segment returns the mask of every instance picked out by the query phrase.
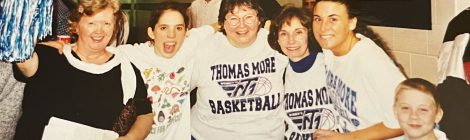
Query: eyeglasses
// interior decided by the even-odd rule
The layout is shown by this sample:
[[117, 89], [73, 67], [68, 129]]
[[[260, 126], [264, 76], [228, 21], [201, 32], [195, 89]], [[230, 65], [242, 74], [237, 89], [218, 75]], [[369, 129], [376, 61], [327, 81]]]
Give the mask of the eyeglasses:
[[[234, 26], [235, 26], [239, 25], [241, 21], [239, 17], [235, 16], [230, 16], [225, 18], [229, 25]], [[245, 15], [243, 18], [244, 24], [249, 25], [253, 25], [257, 19], [257, 16], [255, 15]]]

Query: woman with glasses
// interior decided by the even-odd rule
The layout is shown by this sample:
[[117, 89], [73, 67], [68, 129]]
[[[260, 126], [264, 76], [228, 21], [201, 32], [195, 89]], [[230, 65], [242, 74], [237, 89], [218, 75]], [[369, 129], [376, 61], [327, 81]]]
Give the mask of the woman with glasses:
[[222, 11], [219, 15], [219, 23], [222, 27], [222, 31], [211, 36], [202, 44], [198, 45], [198, 49], [195, 60], [194, 71], [191, 82], [191, 86], [198, 87], [198, 98], [196, 103], [191, 110], [191, 131], [193, 138], [201, 140], [215, 140], [226, 139], [249, 140], [282, 140], [284, 131], [284, 115], [282, 105], [284, 91], [282, 80], [282, 76], [288, 61], [286, 57], [272, 49], [267, 42], [268, 31], [260, 29], [261, 23], [264, 19], [263, 12], [258, 4], [248, 0], [229, 0], [221, 7]]
[[[264, 12], [265, 14], [265, 22], [264, 20], [261, 24], [264, 28], [265, 27], [267, 26], [264, 26], [266, 21], [269, 21], [275, 19], [278, 15], [281, 10], [281, 6], [278, 2], [277, 0], [252, 0], [252, 2], [254, 2], [258, 4]], [[226, 4], [226, 0], [222, 0], [221, 5], [221, 7]], [[221, 13], [224, 9], [222, 8], [219, 8], [219, 13]], [[220, 16], [219, 14], [219, 18], [220, 20]]]

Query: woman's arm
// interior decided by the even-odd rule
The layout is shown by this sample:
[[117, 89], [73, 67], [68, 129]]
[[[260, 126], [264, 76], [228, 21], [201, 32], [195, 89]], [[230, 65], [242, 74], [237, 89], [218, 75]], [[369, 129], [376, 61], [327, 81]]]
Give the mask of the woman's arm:
[[[34, 52], [31, 58], [22, 62], [18, 62], [15, 64], [19, 67], [18, 68], [24, 76], [26, 78], [28, 78], [34, 75], [38, 69], [39, 63], [38, 53]], [[45, 46], [55, 48], [58, 50], [59, 54], [62, 54], [62, 51], [65, 45], [64, 43], [57, 41], [50, 41], [46, 42], [41, 42], [36, 45], [36, 46], [43, 47]], [[42, 45], [39, 45], [40, 44]]]
[[126, 135], [118, 138], [118, 140], [143, 140], [150, 132], [153, 122], [153, 113], [149, 113], [147, 114], [139, 115], [129, 131]]
[[377, 124], [376, 124], [367, 128], [356, 131], [350, 133], [346, 133], [346, 134], [351, 136], [354, 139], [362, 139], [360, 140], [367, 139], [386, 139], [393, 138], [404, 134], [402, 129], [396, 129], [388, 128], [383, 124], [385, 123], [379, 123]]
[[374, 125], [367, 128], [347, 133], [340, 133], [332, 131], [324, 130], [317, 130], [313, 135], [313, 137], [317, 140], [334, 140], [338, 139], [345, 140], [365, 140], [382, 139], [386, 139], [393, 138], [404, 134], [402, 129], [395, 129], [387, 128], [383, 123], [379, 123]]
[[36, 73], [38, 69], [39, 63], [38, 55], [34, 52], [31, 58], [26, 60], [23, 62], [18, 62], [15, 64], [19, 67], [18, 68], [25, 77], [28, 78], [32, 76]]

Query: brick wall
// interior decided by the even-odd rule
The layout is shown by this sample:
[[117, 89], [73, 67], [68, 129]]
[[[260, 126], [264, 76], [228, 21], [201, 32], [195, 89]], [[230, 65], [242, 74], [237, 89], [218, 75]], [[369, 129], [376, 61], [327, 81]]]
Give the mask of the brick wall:
[[466, 8], [470, 6], [470, 1], [466, 0], [431, 0], [432, 4], [432, 30], [421, 30], [400, 28], [382, 27], [375, 26], [372, 28], [382, 36], [392, 49], [398, 60], [404, 67], [407, 74], [411, 77], [418, 77], [426, 79], [435, 83], [437, 82], [437, 59], [445, 32], [447, 25], [452, 18]]

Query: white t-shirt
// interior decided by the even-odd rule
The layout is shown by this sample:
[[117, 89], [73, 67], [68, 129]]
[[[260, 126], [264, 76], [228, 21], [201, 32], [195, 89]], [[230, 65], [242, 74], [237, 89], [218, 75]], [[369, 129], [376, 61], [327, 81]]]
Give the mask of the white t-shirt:
[[[286, 140], [302, 140], [306, 139], [310, 140], [313, 132], [318, 129], [335, 131], [337, 132], [341, 132], [338, 121], [336, 120], [336, 116], [338, 116], [331, 99], [327, 94], [325, 81], [326, 77], [325, 75], [324, 58], [323, 53], [318, 53], [312, 66], [306, 72], [295, 72], [291, 65], [296, 64], [292, 63], [286, 68], [285, 83], [285, 97], [284, 106], [286, 113], [286, 123], [288, 124], [288, 128], [285, 134]], [[311, 58], [316, 56], [307, 56]]]
[[326, 67], [326, 82], [328, 94], [332, 97], [336, 109], [340, 115], [340, 123], [345, 132], [349, 132], [369, 127], [377, 123], [383, 122], [387, 128], [399, 128], [399, 125], [393, 114], [393, 105], [395, 88], [402, 81], [406, 79], [398, 68], [380, 47], [379, 47], [370, 39], [360, 34], [355, 35], [360, 39], [350, 51], [349, 53], [343, 56], [336, 56], [329, 50], [324, 50]]
[[[448, 140], [448, 138], [447, 138], [445, 133], [437, 129], [433, 129], [433, 131], [435, 135], [437, 140]], [[403, 136], [403, 140], [409, 140], [406, 135], [404, 138]]]
[[150, 133], [146, 139], [153, 140], [186, 140], [190, 139], [190, 100], [189, 96], [190, 88], [190, 82], [193, 64], [193, 56], [194, 52], [197, 47], [195, 45], [214, 32], [213, 28], [209, 26], [203, 26], [203, 27], [190, 30], [181, 47], [175, 56], [169, 59], [160, 56], [155, 54], [153, 46], [150, 42], [132, 45], [123, 45], [118, 47], [119, 50], [128, 56], [131, 61], [136, 65], [141, 72], [142, 76], [147, 87], [148, 95], [151, 99], [154, 116], [154, 124]]
[[283, 96], [284, 95], [282, 77], [283, 73], [288, 62], [287, 58], [270, 47], [267, 41], [267, 30], [261, 29], [258, 34], [257, 40], [250, 46], [245, 48], [237, 48], [232, 46], [228, 41], [225, 35], [219, 32], [208, 38], [204, 45], [200, 45], [196, 58], [192, 80], [194, 86], [198, 87], [197, 100], [191, 111], [191, 132], [194, 137], [199, 140], [230, 140], [234, 139], [239, 140], [282, 140], [284, 131], [284, 111], [282, 106]]
[[433, 130], [435, 135], [436, 135], [437, 140], [448, 140], [445, 133], [437, 129], [435, 129]]
[[210, 25], [217, 22], [218, 20], [218, 15], [222, 0], [211, 0], [207, 3], [206, 0], [194, 0], [188, 9], [188, 16], [190, 16], [191, 22], [191, 27], [194, 28], [199, 27], [203, 25]]

